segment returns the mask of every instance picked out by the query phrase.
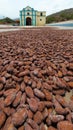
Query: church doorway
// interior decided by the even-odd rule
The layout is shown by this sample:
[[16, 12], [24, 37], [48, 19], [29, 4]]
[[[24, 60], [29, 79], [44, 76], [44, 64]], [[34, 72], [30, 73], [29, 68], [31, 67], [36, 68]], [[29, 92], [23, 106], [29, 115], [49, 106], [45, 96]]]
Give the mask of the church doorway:
[[32, 21], [30, 17], [27, 17], [26, 20], [26, 25], [29, 26], [32, 24]]

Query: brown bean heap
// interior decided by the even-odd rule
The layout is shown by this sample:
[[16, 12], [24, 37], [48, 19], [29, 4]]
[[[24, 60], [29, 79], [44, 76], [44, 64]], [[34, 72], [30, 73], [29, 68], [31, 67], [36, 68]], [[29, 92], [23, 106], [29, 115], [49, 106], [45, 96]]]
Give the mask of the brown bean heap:
[[45, 27], [43, 28], [33, 28], [12, 32], [0, 33], [0, 130], [73, 130], [73, 31], [67, 30], [58, 30]]

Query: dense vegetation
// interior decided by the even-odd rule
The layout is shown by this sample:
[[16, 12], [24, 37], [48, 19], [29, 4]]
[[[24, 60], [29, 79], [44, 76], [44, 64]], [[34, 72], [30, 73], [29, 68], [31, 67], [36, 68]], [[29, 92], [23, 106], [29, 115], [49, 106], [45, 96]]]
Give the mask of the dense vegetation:
[[16, 19], [14, 20], [7, 17], [6, 18], [0, 19], [0, 24], [6, 24], [19, 25], [20, 24], [20, 20], [18, 19]]
[[50, 15], [46, 17], [46, 23], [50, 23], [64, 21], [69, 20], [73, 20], [73, 8], [69, 9], [67, 9], [54, 14]]
[[0, 24], [14, 24], [15, 22], [15, 21], [7, 17], [6, 18], [0, 19]]

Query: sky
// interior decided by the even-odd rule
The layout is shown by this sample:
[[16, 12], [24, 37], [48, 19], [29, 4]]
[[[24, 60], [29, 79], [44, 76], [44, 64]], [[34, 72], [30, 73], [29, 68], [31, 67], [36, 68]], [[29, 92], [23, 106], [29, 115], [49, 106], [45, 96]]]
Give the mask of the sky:
[[73, 8], [73, 0], [0, 0], [0, 15], [7, 17], [14, 18], [18, 18], [19, 16], [19, 11], [26, 7], [27, 6], [29, 6], [35, 9], [35, 10], [42, 11], [46, 11], [46, 15], [49, 15], [60, 11], [65, 9], [72, 8]]

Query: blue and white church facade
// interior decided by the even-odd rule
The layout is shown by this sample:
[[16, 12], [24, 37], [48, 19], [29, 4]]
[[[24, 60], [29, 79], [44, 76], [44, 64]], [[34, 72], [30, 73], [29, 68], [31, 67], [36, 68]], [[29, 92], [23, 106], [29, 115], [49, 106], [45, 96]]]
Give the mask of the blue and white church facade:
[[22, 9], [20, 12], [20, 26], [44, 26], [46, 23], [46, 12], [44, 11], [39, 11], [35, 10], [32, 8], [28, 6], [27, 7]]

